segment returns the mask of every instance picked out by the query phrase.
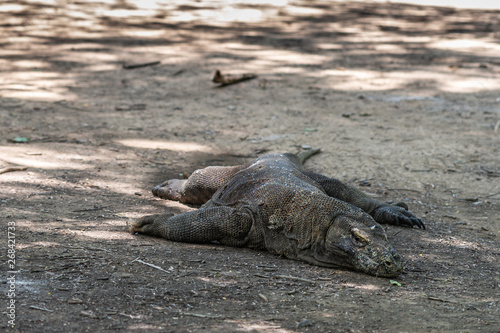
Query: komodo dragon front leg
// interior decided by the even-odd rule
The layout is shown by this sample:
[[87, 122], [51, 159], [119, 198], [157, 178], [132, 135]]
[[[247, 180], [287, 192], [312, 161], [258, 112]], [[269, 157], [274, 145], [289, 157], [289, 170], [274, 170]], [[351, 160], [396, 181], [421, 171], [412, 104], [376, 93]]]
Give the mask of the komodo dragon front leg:
[[217, 206], [219, 207], [201, 208], [197, 210], [175, 215], [170, 213], [158, 215], [153, 215], [145, 216], [133, 222], [129, 229], [132, 234], [140, 233], [152, 236], [161, 237], [173, 241], [195, 243], [205, 243], [216, 241], [229, 246], [243, 246], [249, 241], [249, 233], [253, 226], [253, 219], [251, 214], [245, 207], [237, 209], [229, 207]]
[[425, 230], [425, 226], [421, 219], [415, 217], [412, 213], [408, 211], [408, 207], [404, 202], [399, 202], [393, 205], [383, 203], [368, 196], [361, 191], [336, 179], [327, 177], [323, 175], [308, 171], [303, 172], [321, 186], [329, 196], [336, 198], [354, 205], [360, 208], [369, 214], [379, 223], [397, 225], [411, 227], [416, 226]]
[[165, 199], [173, 200], [193, 204], [203, 204], [208, 201], [217, 190], [231, 177], [236, 173], [244, 168], [246, 165], [240, 165], [238, 166], [231, 166], [227, 167], [223, 166], [212, 166], [197, 170], [187, 179], [172, 179], [154, 187], [152, 191], [155, 196]]

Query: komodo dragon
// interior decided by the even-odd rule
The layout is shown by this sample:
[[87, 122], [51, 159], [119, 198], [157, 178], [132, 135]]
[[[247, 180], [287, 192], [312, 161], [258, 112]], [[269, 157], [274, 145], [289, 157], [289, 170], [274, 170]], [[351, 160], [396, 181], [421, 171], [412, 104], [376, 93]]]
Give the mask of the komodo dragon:
[[143, 217], [133, 222], [129, 230], [133, 234], [138, 233], [165, 238], [173, 241], [199, 243], [217, 242], [230, 246], [258, 248], [293, 259], [302, 260], [311, 264], [329, 267], [346, 267], [376, 276], [395, 277], [403, 271], [403, 259], [389, 243], [384, 230], [379, 223], [425, 228], [423, 222], [412, 214], [404, 203], [386, 204], [371, 198], [355, 188], [334, 179], [304, 169], [301, 162], [319, 150], [310, 150], [298, 156], [291, 154], [270, 154], [264, 155], [245, 165], [226, 167], [209, 167], [195, 171], [187, 180], [169, 180], [155, 187], [152, 192], [158, 197], [194, 204], [203, 204], [199, 209], [176, 215], [170, 213]]

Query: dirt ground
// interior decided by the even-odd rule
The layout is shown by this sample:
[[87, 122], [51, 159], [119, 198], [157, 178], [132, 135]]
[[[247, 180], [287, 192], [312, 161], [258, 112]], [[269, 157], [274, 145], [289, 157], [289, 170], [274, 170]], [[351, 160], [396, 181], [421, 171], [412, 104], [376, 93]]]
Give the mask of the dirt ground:
[[[0, 168], [28, 167], [24, 170], [0, 174], [1, 257], [6, 276], [1, 289], [14, 294], [2, 299], [1, 328], [21, 332], [100, 332], [123, 331], [209, 332], [500, 332], [500, 249], [500, 11], [472, 10], [369, 2], [221, 0], [191, 1], [40, 1], [13, 0], [0, 3]], [[127, 221], [147, 214], [185, 211], [193, 208], [153, 197], [150, 191], [155, 184], [208, 165], [240, 164], [266, 152], [297, 152], [307, 146], [320, 147], [323, 152], [307, 161], [306, 167], [358, 186], [381, 201], [402, 200], [426, 222], [427, 230], [385, 226], [389, 239], [407, 261], [403, 274], [393, 281], [346, 270], [316, 267], [256, 250], [178, 243], [127, 233]], [[234, 74], [255, 73], [256, 79], [218, 89], [210, 80], [215, 69]], [[158, 61], [159, 64], [129, 69], [124, 67]]]

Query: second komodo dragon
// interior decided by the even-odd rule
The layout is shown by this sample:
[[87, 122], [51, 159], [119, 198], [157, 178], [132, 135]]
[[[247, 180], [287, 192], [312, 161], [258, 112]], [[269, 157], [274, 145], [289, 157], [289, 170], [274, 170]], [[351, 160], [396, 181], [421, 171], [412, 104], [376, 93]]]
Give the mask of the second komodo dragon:
[[310, 150], [298, 156], [291, 154], [266, 154], [245, 165], [226, 167], [209, 167], [195, 171], [188, 179], [167, 181], [155, 187], [152, 192], [159, 197], [194, 204], [203, 204], [199, 209], [176, 215], [170, 213], [143, 217], [133, 222], [130, 228], [132, 234], [138, 233], [165, 238], [173, 241], [197, 243], [217, 242], [231, 246], [265, 249], [273, 253], [294, 259], [302, 260], [311, 264], [329, 267], [346, 267], [376, 276], [395, 277], [403, 271], [403, 259], [389, 243], [384, 230], [379, 222], [403, 226], [425, 228], [421, 220], [410, 213], [405, 203], [386, 204], [369, 197], [357, 189], [334, 179], [303, 169], [302, 162], [318, 150]]

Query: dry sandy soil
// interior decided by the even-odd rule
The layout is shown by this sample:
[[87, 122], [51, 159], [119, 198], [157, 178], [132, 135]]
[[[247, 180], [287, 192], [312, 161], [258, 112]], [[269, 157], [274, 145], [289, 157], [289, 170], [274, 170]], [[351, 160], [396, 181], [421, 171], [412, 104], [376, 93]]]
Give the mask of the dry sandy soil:
[[[147, 1], [15, 1], [3, 1], [0, 7], [0, 168], [27, 166], [27, 170], [0, 174], [1, 265], [15, 280], [2, 279], [2, 291], [15, 290], [15, 296], [3, 298], [1, 328], [21, 332], [89, 332], [134, 331], [215, 332], [500, 332], [500, 77], [500, 11], [463, 10], [384, 3], [301, 1], [165, 1], [153, 6]], [[158, 183], [208, 165], [229, 165], [243, 163], [265, 152], [299, 152], [305, 146], [321, 147], [323, 152], [307, 161], [306, 167], [360, 187], [380, 200], [403, 200], [426, 222], [427, 230], [386, 226], [388, 237], [407, 262], [404, 273], [394, 281], [345, 270], [320, 268], [255, 250], [179, 243], [127, 233], [127, 221], [147, 214], [186, 211], [193, 207], [154, 198], [149, 190]], [[255, 73], [259, 78], [218, 89], [210, 80], [215, 69], [234, 74]], [[15, 320], [8, 319], [10, 299], [15, 300]], [[160, 64], [131, 69], [124, 66], [156, 61]], [[15, 239], [15, 265], [7, 255]]]

